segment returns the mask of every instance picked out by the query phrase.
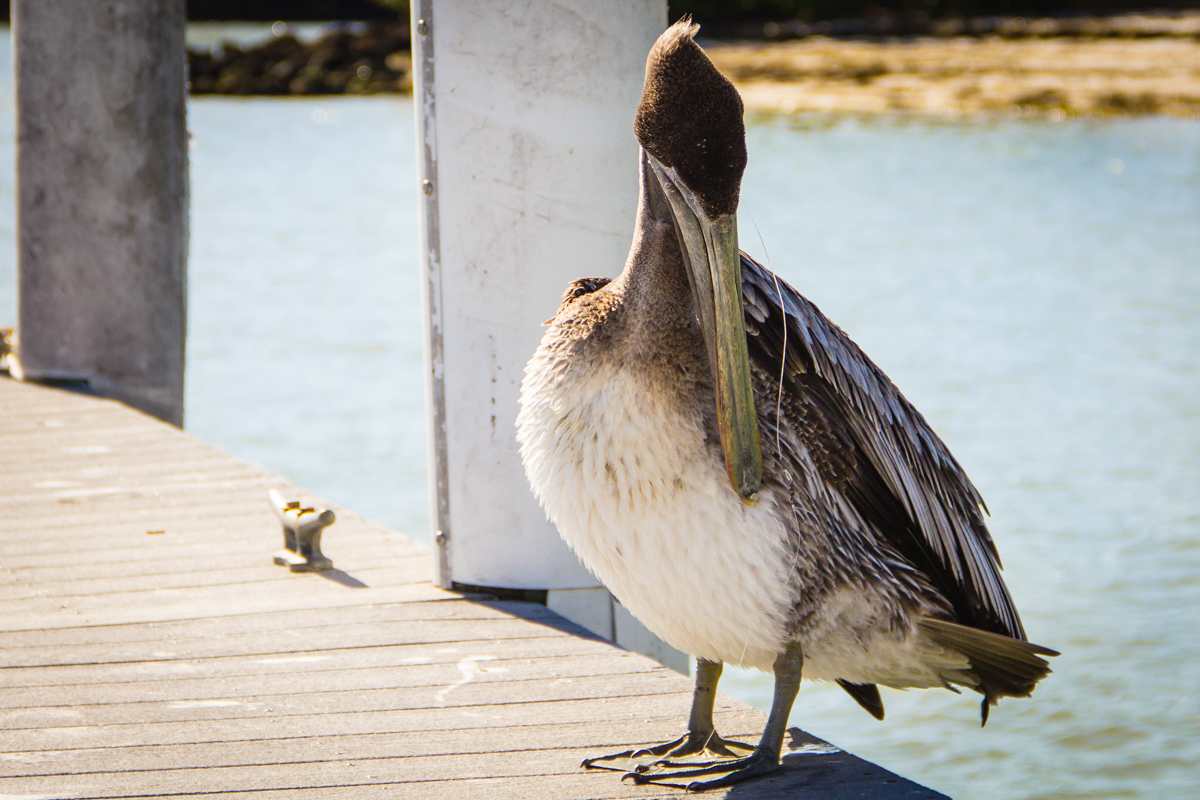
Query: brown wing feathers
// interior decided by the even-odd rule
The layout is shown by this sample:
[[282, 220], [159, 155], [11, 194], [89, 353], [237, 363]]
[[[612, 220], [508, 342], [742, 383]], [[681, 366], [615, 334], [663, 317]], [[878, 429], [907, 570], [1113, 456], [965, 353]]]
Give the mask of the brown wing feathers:
[[[820, 409], [824, 431], [809, 424], [797, 433], [822, 436], [822, 442], [805, 441], [815, 455], [828, 450], [841, 451], [836, 458], [816, 459], [821, 470], [905, 559], [924, 573], [952, 606], [961, 623], [1022, 639], [1025, 633], [999, 574], [999, 560], [981, 517], [979, 495], [919, 413], [908, 404], [890, 382], [848, 338], [793, 289], [743, 254], [743, 288], [748, 321], [754, 323], [753, 334], [747, 337], [751, 358], [769, 374], [780, 375], [784, 325], [788, 331], [786, 390], [802, 399], [799, 404]], [[776, 280], [783, 299], [775, 291]]]
[[[969, 656], [984, 699], [984, 711], [1001, 696], [1026, 696], [1049, 669], [1042, 656], [1056, 653], [1025, 642], [1024, 629], [999, 572], [1000, 560], [982, 517], [983, 500], [928, 423], [854, 343], [795, 290], [742, 253], [744, 309], [751, 359], [769, 374], [784, 377], [784, 414], [805, 444], [824, 479], [840, 491], [901, 556], [926, 577], [951, 605], [957, 622], [931, 621], [926, 631], [937, 641]], [[842, 685], [871, 714], [883, 707], [872, 685]]]

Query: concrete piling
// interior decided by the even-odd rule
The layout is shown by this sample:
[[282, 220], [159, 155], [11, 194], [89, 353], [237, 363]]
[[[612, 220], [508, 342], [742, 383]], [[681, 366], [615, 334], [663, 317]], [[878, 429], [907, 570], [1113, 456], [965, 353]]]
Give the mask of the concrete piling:
[[440, 586], [457, 583], [519, 589], [591, 589], [599, 585], [565, 546], [529, 491], [517, 449], [514, 424], [523, 368], [544, 332], [540, 322], [553, 314], [568, 281], [582, 275], [616, 275], [627, 255], [637, 201], [638, 146], [631, 127], [641, 92], [646, 54], [666, 23], [665, 0], [618, 3], [537, 0], [517, 11], [482, 0], [442, 3], [425, 0], [411, 3], [420, 187], [421, 234], [430, 428], [431, 507]]
[[181, 0], [18, 0], [13, 5], [17, 119], [18, 343], [19, 371], [26, 380], [85, 383], [94, 392], [117, 399], [176, 425], [182, 425], [186, 295], [188, 161], [185, 113], [185, 3]]

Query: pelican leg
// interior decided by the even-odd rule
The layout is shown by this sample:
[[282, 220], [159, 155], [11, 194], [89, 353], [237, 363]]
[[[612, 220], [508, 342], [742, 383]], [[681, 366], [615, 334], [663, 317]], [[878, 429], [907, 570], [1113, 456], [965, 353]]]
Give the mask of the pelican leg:
[[[752, 750], [751, 746], [722, 738], [715, 730], [713, 712], [717, 686], [724, 666], [720, 663], [697, 659], [696, 678], [693, 700], [686, 733], [675, 740], [640, 750], [628, 750], [608, 755], [586, 759], [582, 763], [582, 767], [627, 772], [626, 768], [609, 767], [596, 762], [655, 756], [678, 758], [707, 751], [716, 755], [734, 757], [731, 747]], [[641, 771], [649, 768], [639, 765], [635, 770]]]
[[766, 727], [758, 745], [750, 755], [740, 758], [690, 764], [671, 765], [683, 768], [664, 771], [630, 772], [624, 776], [639, 784], [679, 785], [667, 782], [711, 775], [723, 776], [711, 780], [686, 782], [685, 787], [688, 791], [700, 791], [730, 786], [745, 780], [778, 770], [780, 756], [788, 719], [800, 685], [803, 661], [802, 651], [798, 644], [793, 644], [777, 657], [774, 666], [775, 682], [773, 702]]

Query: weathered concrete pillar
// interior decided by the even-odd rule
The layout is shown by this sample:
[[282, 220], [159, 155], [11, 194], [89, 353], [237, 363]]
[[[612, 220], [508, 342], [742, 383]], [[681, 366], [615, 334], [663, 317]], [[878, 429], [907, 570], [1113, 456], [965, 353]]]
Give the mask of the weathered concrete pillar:
[[666, 0], [535, 0], [516, 6], [484, 0], [414, 0], [412, 5], [419, 164], [422, 181], [421, 232], [430, 432], [430, 479], [438, 584], [448, 589], [455, 584], [547, 591], [547, 606], [600, 635], [686, 672], [688, 659], [656, 638], [614, 601], [562, 542], [529, 491], [514, 439], [522, 370], [542, 335], [541, 322], [554, 314], [567, 282], [581, 276], [616, 276], [623, 266], [631, 241], [638, 194], [638, 145], [631, 128], [643, 85], [646, 54], [666, 25]]
[[17, 117], [18, 341], [19, 371], [26, 380], [85, 380], [92, 389], [178, 425], [182, 425], [186, 294], [187, 209], [187, 135], [185, 117], [185, 0], [17, 0], [13, 5]]
[[631, 128], [642, 87], [646, 54], [666, 23], [666, 0], [532, 0], [517, 7], [483, 0], [414, 0], [412, 7], [419, 160], [423, 191], [421, 209], [431, 435], [430, 479], [440, 586], [458, 583], [522, 589], [582, 589], [599, 585], [565, 546], [536, 503], [526, 481], [514, 439], [521, 373], [570, 279], [590, 275], [616, 275], [622, 268], [631, 240], [638, 190], [638, 145]]

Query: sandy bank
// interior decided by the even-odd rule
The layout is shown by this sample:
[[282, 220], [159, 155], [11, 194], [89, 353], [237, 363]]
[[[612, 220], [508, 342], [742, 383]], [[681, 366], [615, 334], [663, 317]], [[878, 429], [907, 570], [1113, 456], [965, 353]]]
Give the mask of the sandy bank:
[[1200, 115], [1200, 39], [1189, 37], [1121, 38], [1056, 38], [946, 37], [868, 41], [815, 38], [776, 43], [710, 43], [705, 47], [717, 65], [735, 81], [749, 108], [777, 111], [834, 111], [864, 113], [898, 111], [947, 116], [984, 113], [1043, 114], [1060, 119], [1070, 115], [1164, 114], [1194, 118]]

